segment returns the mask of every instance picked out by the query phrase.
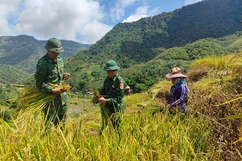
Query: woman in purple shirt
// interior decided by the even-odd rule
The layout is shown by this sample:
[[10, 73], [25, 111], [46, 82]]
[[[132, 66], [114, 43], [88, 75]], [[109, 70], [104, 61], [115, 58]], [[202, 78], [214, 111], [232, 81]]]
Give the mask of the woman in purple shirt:
[[186, 104], [188, 99], [187, 96], [187, 92], [189, 92], [188, 85], [187, 87], [187, 83], [185, 80], [186, 76], [181, 73], [181, 69], [179, 67], [175, 67], [174, 69], [173, 67], [171, 73], [167, 74], [166, 76], [167, 78], [171, 78], [172, 84], [173, 84], [171, 88], [170, 87], [170, 92], [169, 97], [167, 101], [167, 107], [168, 107], [170, 112], [173, 113], [174, 109], [174, 107], [178, 107], [180, 112], [182, 112], [185, 116], [186, 112]]

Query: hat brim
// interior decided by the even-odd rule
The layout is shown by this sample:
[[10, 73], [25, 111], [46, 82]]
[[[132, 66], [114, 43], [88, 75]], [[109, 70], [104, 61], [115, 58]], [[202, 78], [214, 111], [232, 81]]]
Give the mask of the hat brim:
[[178, 77], [186, 78], [187, 76], [180, 73], [176, 74], [172, 74], [170, 73], [166, 75], [166, 78], [180, 78]]
[[113, 70], [118, 70], [120, 68], [118, 67], [104, 67], [105, 72], [106, 71]]
[[50, 51], [58, 53], [64, 52], [64, 51], [63, 47], [59, 48], [55, 48], [47, 49]]

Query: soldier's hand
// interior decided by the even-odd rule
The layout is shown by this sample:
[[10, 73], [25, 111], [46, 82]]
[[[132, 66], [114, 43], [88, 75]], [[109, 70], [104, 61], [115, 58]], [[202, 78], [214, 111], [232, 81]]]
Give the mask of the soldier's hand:
[[98, 102], [103, 105], [106, 104], [107, 101], [106, 100], [104, 97], [102, 97], [98, 99]]
[[125, 95], [131, 95], [131, 91], [129, 86], [126, 86], [125, 89]]
[[64, 73], [64, 80], [68, 80], [70, 76], [70, 73]]
[[59, 95], [64, 92], [63, 88], [59, 87], [55, 88], [53, 88], [52, 91], [53, 94]]

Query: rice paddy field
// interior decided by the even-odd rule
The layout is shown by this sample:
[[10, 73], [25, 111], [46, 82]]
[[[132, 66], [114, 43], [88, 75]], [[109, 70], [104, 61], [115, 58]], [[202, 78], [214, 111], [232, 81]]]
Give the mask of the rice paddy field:
[[195, 61], [188, 72], [188, 85], [190, 89], [188, 105], [187, 103], [188, 112], [185, 117], [181, 117], [179, 113], [172, 115], [168, 112], [165, 106], [165, 101], [172, 82], [165, 80], [157, 83], [146, 92], [125, 96], [125, 112], [122, 116], [121, 122], [119, 130], [114, 130], [110, 124], [101, 132], [101, 120], [100, 105], [91, 103], [91, 96], [83, 98], [72, 94], [68, 103], [69, 107], [64, 130], [58, 127], [53, 126], [48, 130], [45, 129], [43, 113], [39, 110], [32, 108], [27, 108], [23, 111], [20, 111], [9, 120], [0, 119], [0, 160], [8, 161], [58, 161], [112, 161], [116, 160], [129, 161], [209, 161], [238, 161], [242, 160], [242, 145], [241, 120], [242, 116], [241, 101], [242, 84], [241, 77], [236, 74], [242, 71], [240, 57], [230, 56], [216, 57], [211, 57]]
[[[1, 155], [0, 160], [206, 160], [212, 155], [206, 151], [208, 146], [209, 130], [206, 120], [191, 115], [184, 119], [180, 119], [179, 115], [171, 116], [167, 113], [158, 112], [154, 114], [151, 113], [158, 109], [144, 109], [141, 111], [131, 111], [123, 115], [119, 131], [115, 130], [109, 125], [101, 134], [101, 117], [99, 107], [94, 106], [91, 110], [86, 113], [84, 111], [72, 111], [69, 115], [64, 131], [57, 127], [53, 127], [47, 133], [45, 130], [43, 117], [40, 111], [36, 113], [31, 110], [23, 113], [16, 117], [11, 123], [1, 122]], [[218, 152], [216, 157], [220, 157]]]

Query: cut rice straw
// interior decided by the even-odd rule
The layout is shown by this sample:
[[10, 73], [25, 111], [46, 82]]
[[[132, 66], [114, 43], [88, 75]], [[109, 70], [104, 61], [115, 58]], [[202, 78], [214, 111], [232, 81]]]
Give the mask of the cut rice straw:
[[[51, 104], [52, 103], [54, 103], [54, 99], [58, 96], [52, 93], [48, 93], [42, 92], [37, 88], [35, 84], [29, 84], [31, 85], [27, 85], [18, 98], [16, 99], [17, 103], [16, 110], [15, 108], [16, 113], [20, 113], [18, 112], [27, 110], [34, 110], [32, 111], [36, 112]], [[66, 84], [62, 85], [57, 85], [49, 83], [53, 88], [62, 87], [66, 93], [70, 91], [70, 86]]]

